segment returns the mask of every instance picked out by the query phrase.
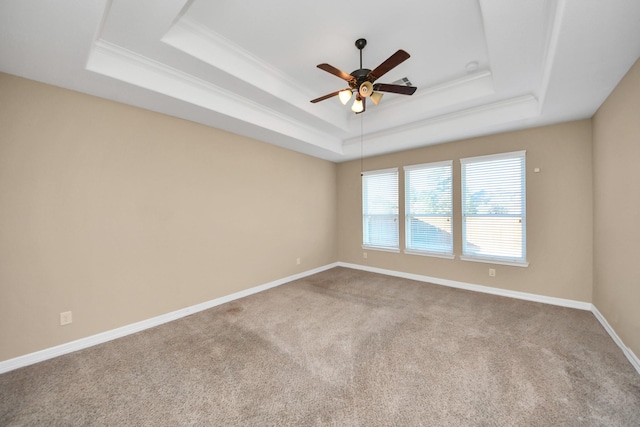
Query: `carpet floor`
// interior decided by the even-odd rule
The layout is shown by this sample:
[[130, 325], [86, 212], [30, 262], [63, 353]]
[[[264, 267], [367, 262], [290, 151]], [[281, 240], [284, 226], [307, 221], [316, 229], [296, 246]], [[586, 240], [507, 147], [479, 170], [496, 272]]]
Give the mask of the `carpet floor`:
[[338, 426], [553, 426], [557, 425], [640, 426], [640, 377], [591, 312], [483, 294], [343, 268], [335, 268], [129, 336], [0, 375], [0, 426], [176, 426], [180, 425], [229, 426], [333, 425]]

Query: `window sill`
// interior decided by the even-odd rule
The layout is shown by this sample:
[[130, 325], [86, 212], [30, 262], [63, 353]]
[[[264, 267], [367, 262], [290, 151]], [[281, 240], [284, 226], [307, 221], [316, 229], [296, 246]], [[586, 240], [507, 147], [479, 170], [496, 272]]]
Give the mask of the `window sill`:
[[519, 267], [528, 267], [529, 263], [526, 261], [514, 261], [485, 257], [460, 256], [460, 260], [467, 261], [478, 262], [482, 263], [503, 265]]
[[394, 248], [377, 246], [362, 245], [362, 249], [372, 250], [388, 252], [396, 253], [400, 253], [400, 251], [398, 248]]
[[434, 252], [416, 250], [406, 249], [408, 250], [404, 250], [404, 253], [409, 255], [413, 255], [424, 256], [441, 258], [448, 259], [455, 259], [455, 255], [453, 254], [446, 254]]

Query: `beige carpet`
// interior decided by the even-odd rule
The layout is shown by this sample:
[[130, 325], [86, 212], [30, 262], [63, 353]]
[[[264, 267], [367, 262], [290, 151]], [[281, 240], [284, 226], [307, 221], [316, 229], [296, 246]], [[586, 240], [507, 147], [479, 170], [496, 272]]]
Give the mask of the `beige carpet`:
[[342, 268], [335, 268], [153, 329], [15, 371], [0, 375], [0, 426], [45, 426], [108, 425], [112, 426], [243, 425], [429, 426], [434, 425], [534, 426], [573, 425], [640, 426], [640, 377], [590, 312], [492, 296]]

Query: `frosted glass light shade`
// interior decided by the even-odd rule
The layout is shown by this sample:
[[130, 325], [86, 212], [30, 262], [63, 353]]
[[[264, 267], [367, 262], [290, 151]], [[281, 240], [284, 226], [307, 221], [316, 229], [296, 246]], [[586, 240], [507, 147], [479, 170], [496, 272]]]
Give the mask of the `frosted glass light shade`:
[[349, 101], [352, 96], [352, 93], [350, 89], [346, 89], [342, 91], [340, 91], [338, 95], [341, 102], [344, 106]]
[[356, 98], [351, 108], [353, 112], [358, 113], [362, 112], [364, 108], [362, 99]]
[[378, 105], [381, 100], [383, 96], [383, 93], [379, 92], [374, 92], [370, 95], [370, 99], [375, 103], [373, 104]]

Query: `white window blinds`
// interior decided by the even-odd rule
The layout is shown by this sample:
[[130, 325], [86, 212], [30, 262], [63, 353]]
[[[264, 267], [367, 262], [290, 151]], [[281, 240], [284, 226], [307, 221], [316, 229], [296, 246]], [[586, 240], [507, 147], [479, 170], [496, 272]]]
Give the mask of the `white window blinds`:
[[364, 172], [362, 176], [363, 202], [363, 246], [378, 249], [399, 251], [398, 224], [398, 170], [395, 168], [383, 170]]
[[525, 151], [461, 159], [462, 175], [462, 227], [463, 253], [461, 259], [495, 262], [526, 266], [526, 195], [525, 172]]
[[405, 220], [406, 252], [409, 253], [453, 257], [452, 214], [452, 161], [410, 166], [405, 167]]

